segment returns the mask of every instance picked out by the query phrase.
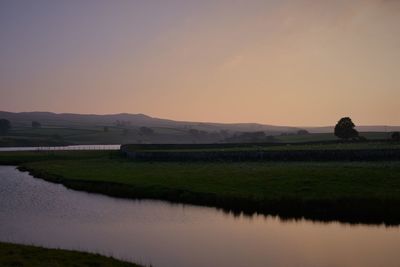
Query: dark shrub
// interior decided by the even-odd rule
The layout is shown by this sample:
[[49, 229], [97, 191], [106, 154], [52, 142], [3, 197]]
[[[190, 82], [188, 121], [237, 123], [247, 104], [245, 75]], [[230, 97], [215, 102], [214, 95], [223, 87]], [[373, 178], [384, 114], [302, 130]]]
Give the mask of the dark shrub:
[[343, 117], [345, 118], [341, 118], [334, 128], [334, 134], [339, 138], [347, 140], [348, 139], [356, 139], [359, 135], [358, 131], [355, 129], [355, 125], [349, 117]]

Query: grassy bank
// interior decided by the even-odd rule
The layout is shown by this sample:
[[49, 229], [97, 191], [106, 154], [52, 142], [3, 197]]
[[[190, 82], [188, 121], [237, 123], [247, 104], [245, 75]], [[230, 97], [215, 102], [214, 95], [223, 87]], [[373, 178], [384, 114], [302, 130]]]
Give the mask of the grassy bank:
[[95, 254], [55, 249], [47, 249], [38, 247], [5, 243], [0, 243], [0, 266], [7, 267], [86, 267], [90, 267], [94, 266], [99, 267], [139, 267], [139, 265], [129, 263], [116, 260], [112, 258], [102, 256]]
[[61, 183], [70, 188], [101, 193], [117, 197], [162, 199], [177, 202], [198, 204], [219, 207], [229, 211], [250, 213], [257, 212], [279, 215], [283, 217], [296, 218], [304, 217], [317, 220], [338, 220], [348, 222], [379, 223], [394, 224], [400, 223], [400, 162], [387, 162], [371, 163], [353, 162], [349, 163], [329, 162], [322, 163], [308, 162], [299, 163], [293, 162], [248, 162], [238, 163], [220, 162], [216, 163], [208, 162], [162, 162], [155, 163], [130, 161], [116, 157], [109, 159], [106, 154], [98, 158], [60, 159], [21, 163], [21, 168], [49, 181]]

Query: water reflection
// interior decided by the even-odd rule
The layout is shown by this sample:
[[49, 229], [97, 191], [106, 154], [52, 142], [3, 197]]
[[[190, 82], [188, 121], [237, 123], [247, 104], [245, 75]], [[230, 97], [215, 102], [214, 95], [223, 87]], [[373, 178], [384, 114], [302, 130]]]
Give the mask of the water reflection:
[[392, 227], [342, 224], [337, 222], [329, 223], [318, 223], [305, 220], [282, 220], [276, 217], [259, 215], [247, 216], [243, 214], [238, 216], [222, 212], [212, 208], [174, 204], [160, 201], [130, 200], [119, 199], [69, 190], [61, 185], [54, 184], [30, 177], [27, 173], [18, 172], [14, 167], [0, 166], [0, 240], [40, 245], [97, 252], [158, 267], [203, 266], [239, 267], [246, 266], [299, 266], [342, 267], [397, 266], [400, 261], [398, 250], [400, 243], [400, 227]]
[[230, 217], [235, 218], [246, 218], [251, 220], [254, 218], [278, 218], [283, 223], [294, 223], [307, 221], [308, 222], [318, 224], [333, 224], [331, 223], [345, 224], [350, 226], [354, 226], [367, 225], [373, 227], [399, 227], [399, 223], [397, 219], [389, 222], [382, 220], [375, 220], [372, 215], [370, 220], [360, 220], [358, 219], [350, 220], [346, 217], [341, 218], [336, 216], [331, 216], [327, 217], [321, 216], [299, 216], [295, 217], [291, 216], [282, 216], [281, 214], [277, 213], [273, 215], [271, 214], [261, 213], [255, 212], [251, 213], [240, 211], [234, 211], [227, 209], [215, 208]]

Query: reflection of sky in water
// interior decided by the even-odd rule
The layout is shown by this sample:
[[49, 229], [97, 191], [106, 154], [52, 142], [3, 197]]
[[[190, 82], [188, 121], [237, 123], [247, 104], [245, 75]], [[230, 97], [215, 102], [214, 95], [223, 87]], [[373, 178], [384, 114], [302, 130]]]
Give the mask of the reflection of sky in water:
[[305, 221], [293, 222], [283, 222], [276, 218], [257, 216], [251, 218], [242, 216], [236, 217], [211, 208], [174, 204], [158, 201], [140, 201], [117, 199], [99, 195], [69, 190], [62, 186], [31, 178], [28, 174], [19, 172], [13, 167], [0, 166], [0, 240], [56, 247], [91, 251], [148, 264], [158, 267], [203, 266], [227, 266], [231, 267], [254, 266], [338, 266], [342, 267], [351, 266], [397, 266], [400, 261], [398, 250], [400, 243], [400, 229], [396, 227], [386, 228], [382, 226], [353, 226], [337, 223], [322, 224]]

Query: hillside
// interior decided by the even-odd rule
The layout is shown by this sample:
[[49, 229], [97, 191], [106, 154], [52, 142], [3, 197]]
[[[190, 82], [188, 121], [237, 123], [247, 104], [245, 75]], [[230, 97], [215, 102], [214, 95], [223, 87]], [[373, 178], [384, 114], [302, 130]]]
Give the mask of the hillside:
[[277, 126], [254, 123], [218, 123], [200, 122], [178, 121], [156, 118], [141, 114], [130, 114], [126, 113], [102, 115], [90, 114], [55, 113], [47, 112], [23, 112], [17, 113], [2, 111], [0, 111], [0, 118], [4, 118], [12, 121], [14, 126], [30, 126], [32, 121], [39, 121], [42, 125], [51, 126], [63, 126], [67, 125], [72, 126], [114, 126], [118, 121], [125, 122], [131, 126], [162, 127], [169, 127], [185, 129], [192, 127], [200, 130], [211, 131], [215, 131], [224, 130], [245, 132], [250, 131], [264, 131], [274, 133], [289, 132], [299, 130], [295, 127]]
[[[303, 127], [313, 134], [307, 135], [297, 135], [298, 127], [277, 126], [254, 123], [223, 123], [201, 122], [177, 121], [165, 119], [155, 118], [142, 114], [129, 114], [125, 113], [105, 115], [64, 113], [60, 114], [48, 112], [25, 112], [17, 113], [0, 111], [0, 119], [7, 119], [12, 123], [12, 128], [7, 134], [0, 137], [0, 146], [52, 146], [74, 144], [114, 144], [137, 143], [201, 143], [234, 142], [302, 142], [336, 140], [333, 134], [333, 126], [325, 127]], [[359, 126], [358, 130], [369, 139], [386, 139], [391, 131], [400, 130], [400, 127], [368, 126]], [[244, 138], [239, 136], [244, 132], [265, 132], [256, 141], [251, 134]], [[41, 124], [41, 128], [32, 128], [32, 121], [36, 121]]]

